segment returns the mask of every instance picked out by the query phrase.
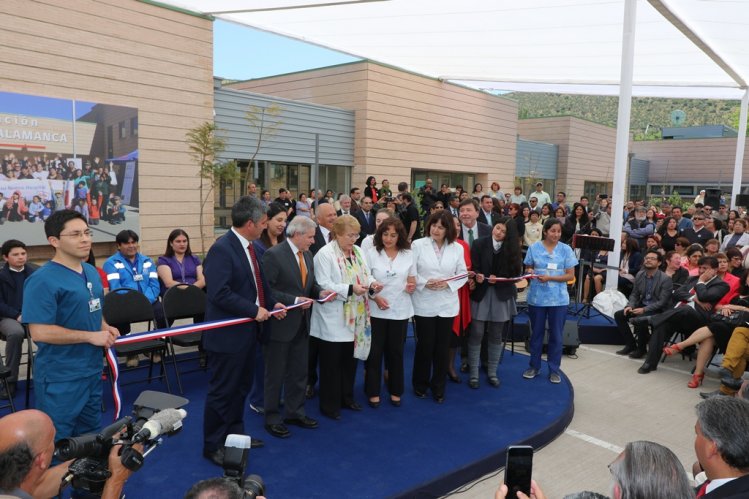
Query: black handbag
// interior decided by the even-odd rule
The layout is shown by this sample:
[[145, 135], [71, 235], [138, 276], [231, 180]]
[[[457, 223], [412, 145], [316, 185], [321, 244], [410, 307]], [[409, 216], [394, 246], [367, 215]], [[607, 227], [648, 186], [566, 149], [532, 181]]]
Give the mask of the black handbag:
[[710, 318], [712, 322], [720, 322], [735, 327], [745, 325], [747, 324], [747, 313], [742, 311], [738, 311], [726, 316], [721, 313], [713, 313]]

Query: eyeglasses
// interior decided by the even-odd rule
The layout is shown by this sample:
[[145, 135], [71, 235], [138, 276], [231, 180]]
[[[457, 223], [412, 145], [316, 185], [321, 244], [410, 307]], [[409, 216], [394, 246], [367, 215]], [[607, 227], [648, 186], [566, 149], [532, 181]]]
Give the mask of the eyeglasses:
[[90, 230], [81, 231], [77, 231], [66, 234], [60, 234], [60, 237], [71, 237], [76, 239], [89, 238], [93, 238], [94, 233], [93, 232], [93, 231], [89, 229]]

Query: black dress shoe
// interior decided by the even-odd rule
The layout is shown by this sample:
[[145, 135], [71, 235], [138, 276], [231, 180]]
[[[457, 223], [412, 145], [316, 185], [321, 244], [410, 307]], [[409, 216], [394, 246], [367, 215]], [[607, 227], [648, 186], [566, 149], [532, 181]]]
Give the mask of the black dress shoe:
[[288, 425], [293, 425], [298, 426], [302, 428], [309, 429], [314, 429], [319, 427], [318, 423], [315, 419], [305, 416], [301, 418], [290, 418], [284, 419], [284, 423]]
[[476, 378], [471, 378], [470, 380], [469, 378], [468, 386], [473, 389], [478, 389], [479, 387], [479, 380]]
[[291, 434], [290, 432], [284, 424], [266, 424], [265, 427], [266, 431], [273, 436], [279, 438], [288, 438]]
[[258, 438], [252, 437], [251, 440], [251, 448], [255, 449], [256, 448], [260, 448], [264, 447], [264, 441]]
[[448, 379], [452, 382], [458, 384], [460, 384], [462, 380], [461, 379], [458, 375], [453, 375], [448, 373]]
[[313, 386], [311, 385], [307, 385], [306, 388], [305, 393], [305, 397], [308, 399], [312, 399], [315, 395], [315, 391]]
[[648, 374], [649, 372], [657, 370], [657, 366], [652, 366], [648, 363], [646, 362], [639, 368], [637, 372], [640, 374]]
[[376, 401], [368, 400], [368, 405], [372, 408], [377, 408], [379, 407], [381, 402], [380, 401]]
[[720, 396], [727, 396], [729, 395], [723, 393], [719, 390], [714, 390], [716, 391], [708, 392], [700, 392], [700, 397], [704, 399], [707, 399]]
[[443, 403], [445, 399], [444, 395], [434, 395], [433, 398], [434, 399], [436, 403], [441, 404]]
[[338, 413], [333, 413], [321, 410], [321, 414], [331, 419], [336, 420], [341, 420], [341, 415]]
[[642, 358], [646, 355], [646, 351], [642, 350], [635, 350], [628, 355], [629, 358], [634, 359], [638, 359]]
[[396, 400], [391, 398], [390, 401], [391, 405], [392, 405], [395, 407], [401, 407], [401, 400]]
[[341, 406], [345, 408], [354, 411], [362, 411], [362, 406], [357, 403], [358, 402], [351, 400], [353, 401], [346, 402]]
[[211, 452], [204, 451], [203, 456], [214, 464], [220, 467], [223, 467], [224, 457], [224, 449], [218, 449]]
[[417, 398], [423, 399], [427, 398], [427, 396], [426, 392], [422, 392], [418, 390], [414, 389], [414, 393]]
[[488, 378], [488, 381], [491, 386], [496, 388], [500, 386], [500, 381], [498, 377], [492, 377]]
[[618, 355], [628, 355], [636, 350], [636, 348], [632, 346], [625, 346], [625, 347], [615, 352]]

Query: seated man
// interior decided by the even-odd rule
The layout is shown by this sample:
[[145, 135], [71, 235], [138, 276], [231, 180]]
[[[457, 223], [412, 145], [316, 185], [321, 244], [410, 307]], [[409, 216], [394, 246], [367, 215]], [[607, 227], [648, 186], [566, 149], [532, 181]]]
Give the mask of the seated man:
[[700, 465], [705, 472], [708, 480], [703, 485], [697, 495], [705, 499], [732, 498], [736, 499], [749, 497], [749, 422], [749, 401], [732, 397], [713, 397], [698, 404], [696, 408], [697, 417], [694, 448]]
[[715, 305], [729, 290], [729, 285], [718, 277], [718, 262], [716, 258], [711, 256], [702, 256], [698, 262], [700, 275], [692, 277], [683, 285], [672, 294], [676, 304], [674, 308], [653, 316], [638, 317], [632, 320], [633, 325], [645, 324], [651, 326], [653, 331], [648, 344], [648, 350], [645, 362], [637, 371], [641, 374], [646, 374], [657, 369], [657, 364], [661, 355], [664, 342], [678, 328], [688, 327], [689, 331], [683, 331], [690, 334], [700, 327], [706, 325]]
[[632, 358], [640, 358], [644, 357], [648, 336], [648, 329], [646, 325], [638, 324], [635, 328], [635, 336], [633, 336], [628, 323], [628, 319], [636, 317], [652, 315], [662, 312], [669, 305], [673, 288], [671, 278], [659, 269], [663, 256], [655, 250], [648, 250], [645, 254], [642, 269], [636, 276], [633, 289], [626, 307], [622, 310], [615, 313], [614, 317], [618, 328], [625, 341], [625, 347], [615, 353], [622, 355], [628, 355]]
[[[0, 496], [24, 498], [57, 496], [62, 478], [66, 475], [72, 460], [50, 468], [55, 448], [55, 428], [49, 416], [39, 410], [23, 410], [6, 416], [0, 419], [0, 471]], [[109, 453], [109, 469], [112, 475], [105, 483], [101, 496], [105, 499], [115, 499], [120, 497], [125, 483], [131, 472], [121, 464], [119, 455], [120, 445], [114, 445]]]
[[27, 263], [26, 245], [20, 241], [12, 239], [3, 243], [1, 253], [6, 265], [0, 271], [0, 338], [6, 341], [5, 358], [6, 367], [10, 370], [11, 374], [8, 379], [9, 389], [7, 393], [4, 388], [0, 388], [0, 399], [6, 399], [14, 397], [25, 332], [21, 323], [22, 317], [21, 313], [23, 301], [23, 289], [26, 278], [36, 270], [37, 266]]

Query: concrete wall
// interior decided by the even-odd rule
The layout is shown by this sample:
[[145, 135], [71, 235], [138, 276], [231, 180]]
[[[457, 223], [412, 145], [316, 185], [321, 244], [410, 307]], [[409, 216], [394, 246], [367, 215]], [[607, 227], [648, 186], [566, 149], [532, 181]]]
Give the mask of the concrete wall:
[[[199, 251], [199, 208], [197, 168], [188, 154], [185, 139], [186, 130], [212, 119], [213, 97], [212, 72], [212, 22], [207, 19], [132, 0], [3, 0], [0, 4], [0, 44], [3, 54], [0, 58], [0, 87], [3, 91], [79, 100], [138, 108], [139, 165], [141, 246], [143, 253], [154, 255], [162, 254], [169, 231], [182, 226], [192, 237], [195, 250]], [[48, 247], [33, 252], [34, 258], [48, 255]], [[210, 209], [204, 221], [212, 229], [213, 215]], [[101, 254], [111, 251], [111, 245], [96, 250]]]
[[230, 87], [259, 93], [350, 109], [355, 112], [355, 166], [352, 179], [353, 185], [362, 185], [368, 175], [389, 178], [391, 185], [410, 180], [411, 169], [477, 173], [477, 181], [485, 184], [495, 180], [504, 185], [511, 185], [514, 177], [517, 127], [517, 104], [510, 100], [365, 61], [314, 70], [236, 83]]
[[573, 117], [551, 117], [551, 118], [518, 119], [518, 133], [521, 138], [551, 143], [559, 146], [556, 189], [567, 193], [569, 199], [575, 199], [582, 195], [585, 181], [598, 182], [613, 182], [616, 133], [614, 128]]

